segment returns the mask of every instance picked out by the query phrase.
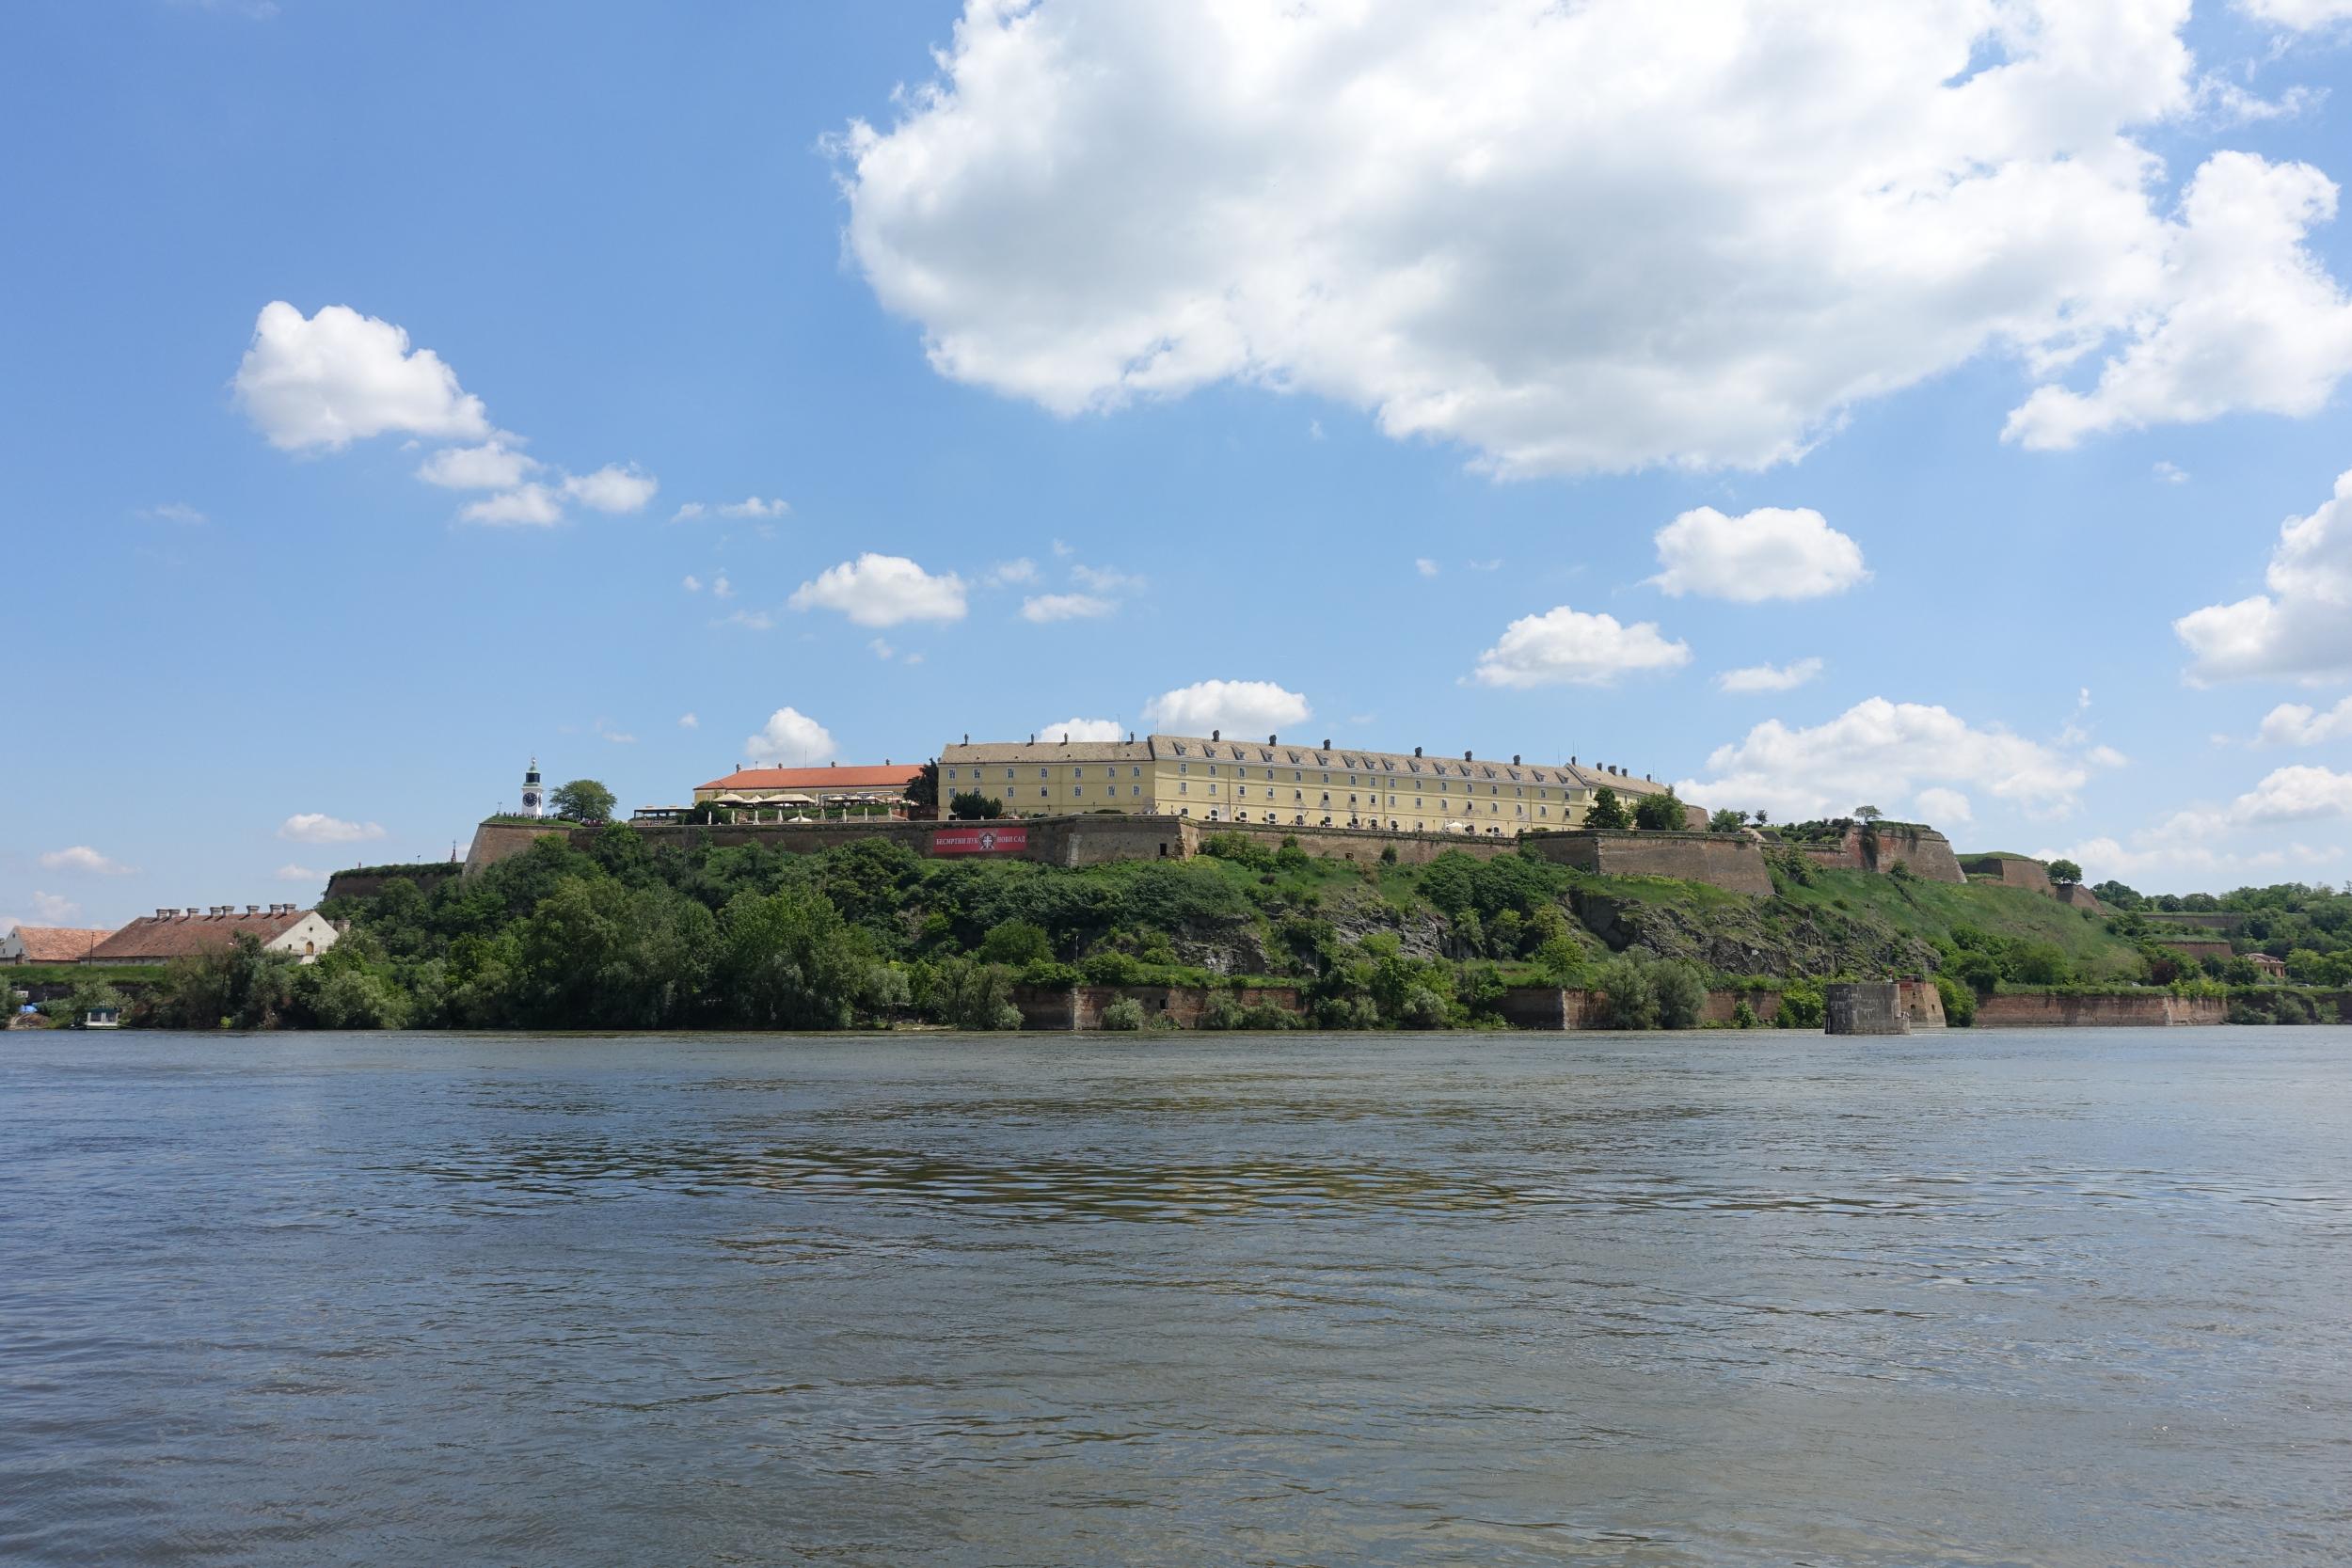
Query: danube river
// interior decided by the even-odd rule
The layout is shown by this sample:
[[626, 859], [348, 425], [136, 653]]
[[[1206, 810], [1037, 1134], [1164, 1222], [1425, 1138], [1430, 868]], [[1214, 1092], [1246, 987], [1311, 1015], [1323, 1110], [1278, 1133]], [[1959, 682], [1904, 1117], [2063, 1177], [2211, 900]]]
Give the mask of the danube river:
[[2314, 1028], [1935, 1035], [1862, 1043], [1790, 1035], [877, 1038], [54, 1035], [0, 1036], [0, 1560], [11, 1564], [2341, 1564], [2352, 1546], [2352, 1031]]

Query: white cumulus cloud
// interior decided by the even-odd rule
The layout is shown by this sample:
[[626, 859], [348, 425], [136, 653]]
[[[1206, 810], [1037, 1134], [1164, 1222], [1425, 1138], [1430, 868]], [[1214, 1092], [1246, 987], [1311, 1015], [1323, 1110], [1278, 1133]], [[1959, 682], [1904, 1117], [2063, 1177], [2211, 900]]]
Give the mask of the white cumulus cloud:
[[2352, 815], [2352, 774], [2312, 765], [2296, 765], [2276, 769], [2263, 778], [2252, 789], [2235, 798], [2227, 813], [2233, 823], [2257, 825]]
[[1730, 669], [1717, 676], [1719, 689], [1731, 694], [1750, 694], [1786, 691], [1804, 686], [1818, 677], [1825, 667], [1823, 658], [1809, 656], [1780, 666], [1766, 664]]
[[[2049, 445], [2098, 428], [2245, 407], [2296, 409], [2342, 372], [2328, 291], [2301, 246], [2325, 182], [2308, 170], [2229, 154], [2172, 216], [2145, 134], [2203, 114], [2184, 0], [2034, 0], [1920, 6], [1865, 0], [1723, 0], [1697, 8], [1623, 0], [1232, 6], [1206, 0], [970, 0], [932, 79], [905, 92], [891, 124], [852, 123], [834, 143], [850, 205], [845, 248], [885, 307], [919, 323], [935, 371], [1072, 415], [1236, 379], [1372, 408], [1386, 435], [1459, 441], [1502, 474], [1618, 470], [1660, 464], [1756, 467], [1797, 457], [1851, 409], [1988, 353], [2010, 355], [2054, 396], [2028, 403], [2011, 434]], [[2058, 378], [2103, 351], [2115, 355], [2095, 390], [2065, 392]], [[2217, 356], [2210, 384], [2183, 372], [2201, 349]], [[2259, 0], [2296, 11], [2329, 0]]]
[[1025, 557], [993, 563], [980, 578], [982, 586], [992, 588], [1012, 584], [1024, 584], [1035, 581], [1039, 576], [1035, 562]]
[[608, 465], [589, 474], [566, 476], [563, 484], [564, 494], [594, 509], [613, 515], [638, 512], [650, 502], [660, 486], [657, 479], [633, 466]]
[[2312, 745], [2352, 736], [2352, 697], [2347, 697], [2323, 712], [2308, 705], [2281, 704], [2266, 714], [2261, 723], [2258, 737], [2262, 743], [2280, 745]]
[[1126, 733], [1115, 720], [1073, 718], [1039, 727], [1038, 733], [1041, 740], [1056, 741], [1066, 739], [1074, 742], [1105, 742], [1121, 740]]
[[547, 485], [531, 482], [516, 489], [490, 496], [463, 507], [459, 515], [463, 520], [489, 525], [548, 527], [563, 521], [562, 502]]
[[1099, 618], [1110, 614], [1117, 607], [1114, 601], [1098, 595], [1073, 593], [1036, 595], [1025, 598], [1021, 609], [1022, 617], [1029, 622], [1041, 624], [1074, 619]]
[[2207, 420], [2238, 409], [2304, 417], [2320, 410], [2352, 364], [2352, 302], [2303, 243], [2308, 229], [2335, 215], [2338, 187], [2308, 164], [2272, 164], [2251, 153], [2226, 151], [2215, 154], [2195, 175], [2183, 199], [2181, 222], [2168, 226], [2160, 253], [2163, 303], [2143, 316], [2088, 393], [2051, 384], [2038, 388], [2010, 417], [2003, 435], [2030, 448], [2071, 448], [2084, 436], [2112, 429]]
[[117, 876], [132, 874], [135, 868], [115, 860], [87, 845], [77, 845], [66, 848], [40, 853], [38, 858], [40, 867], [51, 870], [65, 870], [95, 875]]
[[532, 458], [495, 439], [478, 446], [444, 448], [431, 454], [417, 470], [417, 476], [425, 483], [448, 488], [504, 490], [517, 485], [541, 466]]
[[2352, 673], [2352, 469], [2337, 478], [2331, 499], [2308, 515], [2283, 522], [2265, 574], [2266, 593], [2204, 608], [2174, 621], [2174, 631], [2193, 655], [2187, 676], [2199, 684], [2247, 677], [2281, 676], [2314, 682]]
[[1692, 656], [1687, 643], [1663, 638], [1655, 623], [1621, 624], [1610, 614], [1582, 612], [1563, 605], [1541, 614], [1523, 617], [1510, 622], [1496, 645], [1482, 652], [1472, 677], [1481, 684], [1519, 689], [1552, 685], [1609, 686], [1628, 674], [1673, 670], [1688, 663]]
[[931, 575], [908, 558], [866, 552], [853, 562], [837, 564], [798, 588], [787, 603], [794, 610], [818, 608], [837, 610], [860, 626], [885, 627], [912, 621], [947, 622], [961, 619], [966, 612], [965, 585], [955, 574]]
[[821, 724], [789, 705], [775, 709], [761, 730], [744, 741], [745, 755], [756, 763], [805, 766], [834, 758], [835, 752], [834, 738]]
[[693, 730], [699, 728], [699, 721], [696, 713], [689, 712], [680, 716], [676, 722], [678, 727], [689, 730]]
[[292, 815], [282, 822], [278, 832], [279, 837], [298, 842], [317, 844], [358, 842], [383, 839], [387, 831], [375, 822], [353, 822], [317, 812]]
[[1845, 591], [1869, 578], [1860, 547], [1852, 538], [1830, 527], [1819, 512], [1809, 509], [1761, 508], [1730, 516], [1711, 507], [1702, 507], [1680, 514], [1654, 536], [1661, 573], [1650, 580], [1669, 595], [1695, 594], [1738, 602], [1812, 598]]
[[394, 325], [338, 305], [324, 306], [310, 319], [286, 301], [272, 301], [260, 311], [250, 345], [232, 383], [236, 399], [267, 439], [281, 450], [335, 449], [387, 432], [464, 440], [482, 440], [493, 434], [482, 401], [462, 389], [453, 370], [429, 349], [411, 349], [407, 333]]
[[2317, 30], [2352, 21], [2352, 0], [2237, 0], [2238, 7], [2260, 20], [2293, 30]]
[[275, 879], [281, 881], [313, 883], [323, 883], [326, 879], [325, 873], [293, 863], [288, 863], [278, 868], [274, 874]]
[[1992, 727], [1977, 727], [1943, 707], [1874, 697], [1819, 725], [1794, 729], [1775, 719], [1755, 726], [1742, 740], [1717, 748], [1706, 764], [1710, 777], [1680, 783], [1684, 798], [1802, 818], [1848, 812], [1860, 804], [1915, 798], [1924, 786], [1969, 786], [2037, 816], [2059, 815], [2073, 808], [2093, 765], [2090, 759]]
[[1313, 713], [1306, 697], [1270, 681], [1210, 679], [1165, 692], [1147, 703], [1142, 715], [1147, 723], [1164, 732], [1204, 736], [1214, 730], [1246, 734], [1258, 732], [1278, 733], [1282, 727], [1306, 721]]
[[1973, 806], [1968, 797], [1960, 791], [1941, 786], [1932, 786], [1918, 790], [1915, 797], [1915, 807], [1920, 818], [1932, 826], [1946, 824], [1965, 824], [1974, 820]]
[[716, 509], [720, 515], [731, 518], [773, 518], [782, 516], [790, 511], [789, 504], [780, 499], [751, 496], [740, 501], [719, 504]]

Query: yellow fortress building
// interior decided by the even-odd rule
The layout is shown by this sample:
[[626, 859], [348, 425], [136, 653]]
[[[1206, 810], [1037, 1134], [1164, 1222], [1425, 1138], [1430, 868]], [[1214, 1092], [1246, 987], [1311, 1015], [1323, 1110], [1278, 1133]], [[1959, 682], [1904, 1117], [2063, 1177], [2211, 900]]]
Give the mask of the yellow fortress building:
[[1502, 836], [1581, 825], [1597, 788], [1611, 787], [1628, 803], [1670, 786], [1606, 766], [1482, 759], [1466, 752], [1458, 759], [1319, 745], [1232, 740], [1215, 731], [1207, 738], [1160, 734], [1108, 742], [1034, 737], [1027, 742], [961, 742], [945, 747], [939, 759], [941, 801], [972, 790], [1001, 800], [1007, 813], [1025, 816], [1111, 811], [1278, 825]]

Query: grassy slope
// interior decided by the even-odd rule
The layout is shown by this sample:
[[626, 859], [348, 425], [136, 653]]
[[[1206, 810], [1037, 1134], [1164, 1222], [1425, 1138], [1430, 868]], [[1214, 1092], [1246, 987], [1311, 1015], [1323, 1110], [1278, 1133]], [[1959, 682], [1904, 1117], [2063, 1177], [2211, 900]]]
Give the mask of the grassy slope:
[[[1759, 913], [1786, 922], [1833, 914], [1856, 924], [1943, 945], [1958, 928], [1973, 927], [1993, 936], [2054, 944], [2080, 968], [2084, 981], [2123, 980], [2140, 973], [2134, 944], [2107, 934], [2102, 920], [2031, 891], [1996, 885], [1907, 881], [1863, 872], [1821, 869], [1811, 887], [1789, 885], [1777, 898], [1765, 902], [1704, 884], [1660, 878], [1603, 878], [1550, 866], [1562, 893], [1576, 889], [1602, 892], [1613, 899], [1673, 907], [1684, 919], [1705, 928], [1752, 923]], [[1385, 900], [1405, 914], [1422, 914], [1429, 908], [1419, 888], [1424, 868], [1315, 859], [1303, 867], [1262, 873], [1232, 862], [1210, 861], [1245, 894], [1277, 892], [1293, 896], [1371, 883]]]

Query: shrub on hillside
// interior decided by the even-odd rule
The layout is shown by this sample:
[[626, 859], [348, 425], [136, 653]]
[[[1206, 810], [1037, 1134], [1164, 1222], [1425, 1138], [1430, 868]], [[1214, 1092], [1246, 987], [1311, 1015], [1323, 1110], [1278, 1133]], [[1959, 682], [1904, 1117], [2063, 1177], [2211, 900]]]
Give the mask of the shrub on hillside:
[[1781, 991], [1781, 1006], [1776, 1018], [1776, 1026], [1794, 1029], [1818, 1029], [1823, 1026], [1826, 1015], [1825, 997], [1819, 982], [1805, 980], [1790, 984]]
[[1136, 998], [1121, 996], [1105, 1006], [1101, 1016], [1101, 1025], [1104, 1030], [1120, 1032], [1133, 1032], [1142, 1030], [1147, 1018], [1141, 1003]]
[[1647, 976], [1658, 1004], [1660, 1026], [1671, 1029], [1693, 1028], [1699, 1021], [1708, 996], [1705, 977], [1694, 965], [1679, 960], [1665, 960], [1650, 965]]
[[1661, 1013], [1659, 996], [1644, 965], [1630, 955], [1618, 955], [1603, 964], [1595, 978], [1595, 986], [1605, 993], [1602, 1015], [1609, 1027], [1626, 1030], [1645, 1030], [1659, 1027]]
[[1934, 981], [1947, 1023], [1956, 1026], [1967, 1026], [1973, 1023], [1977, 1006], [1977, 997], [1974, 991], [1948, 974], [1936, 974]]

